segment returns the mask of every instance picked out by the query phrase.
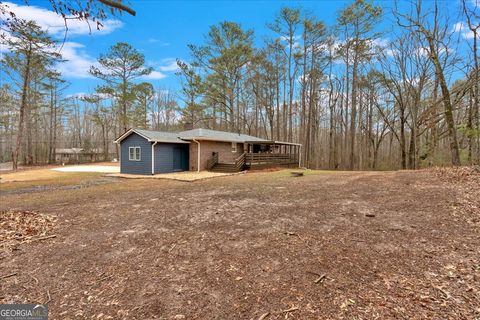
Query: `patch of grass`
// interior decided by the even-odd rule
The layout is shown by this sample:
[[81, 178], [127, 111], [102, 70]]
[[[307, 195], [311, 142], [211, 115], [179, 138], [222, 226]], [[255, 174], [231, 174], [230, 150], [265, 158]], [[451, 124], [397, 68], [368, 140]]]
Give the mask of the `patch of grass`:
[[91, 179], [99, 177], [104, 174], [100, 173], [85, 172], [77, 173], [73, 173], [53, 171], [48, 169], [41, 169], [39, 170], [31, 170], [23, 172], [13, 173], [2, 175], [1, 180], [0, 189], [4, 191], [14, 190], [38, 186], [55, 185], [66, 185], [77, 184], [86, 179]]
[[[185, 186], [185, 182], [161, 179], [119, 179], [113, 183], [94, 185], [90, 187], [71, 190], [53, 190], [46, 192], [37, 192], [13, 194], [4, 196], [0, 202], [0, 210], [5, 210], [13, 208], [19, 208], [26, 209], [44, 207], [60, 202], [75, 204], [94, 201], [99, 197], [103, 197], [106, 195], [117, 195], [123, 193], [131, 194], [132, 192], [139, 193], [139, 198], [144, 191], [158, 190], [159, 193], [163, 189], [170, 189], [176, 186]], [[62, 181], [66, 184], [78, 184], [84, 180], [77, 175], [78, 180], [72, 179]], [[37, 186], [41, 185], [39, 181], [34, 182], [30, 182], [30, 186]], [[52, 182], [42, 181], [42, 185], [52, 185]], [[2, 184], [0, 187], [3, 191], [3, 186], [9, 184]], [[13, 183], [16, 185], [20, 183]]]
[[16, 182], [27, 181], [44, 180], [49, 179], [60, 178], [68, 175], [68, 173], [59, 172], [48, 169], [37, 169], [33, 170], [27, 170], [4, 174], [1, 175], [1, 183], [8, 182]]
[[[119, 179], [113, 183], [96, 185], [86, 188], [71, 190], [54, 190], [46, 192], [38, 192], [26, 193], [4, 196], [1, 204], [7, 208], [20, 206], [25, 207], [44, 205], [51, 202], [58, 202], [58, 198], [66, 202], [91, 201], [85, 199], [94, 199], [98, 196], [104, 194], [116, 194], [126, 192], [138, 192], [141, 194], [142, 190], [150, 190], [154, 189], [160, 191], [165, 188], [171, 188], [180, 185], [185, 186], [184, 182], [164, 179]], [[243, 174], [224, 177], [221, 179], [210, 179], [197, 181], [196, 184], [200, 189], [203, 184], [216, 185], [246, 184], [253, 188], [262, 188], [263, 184], [281, 180], [298, 179], [301, 181], [304, 178], [290, 178], [290, 172], [303, 172], [306, 177], [323, 176], [327, 176], [341, 174], [341, 171], [314, 170], [306, 170], [295, 168], [277, 170], [275, 171], [252, 171], [247, 174]], [[30, 188], [40, 186], [53, 186], [76, 185], [88, 180], [94, 180], [106, 175], [102, 173], [69, 173], [52, 171], [53, 175], [49, 174], [50, 177], [39, 180], [8, 182], [0, 184], [0, 190], [5, 191], [11, 191]]]

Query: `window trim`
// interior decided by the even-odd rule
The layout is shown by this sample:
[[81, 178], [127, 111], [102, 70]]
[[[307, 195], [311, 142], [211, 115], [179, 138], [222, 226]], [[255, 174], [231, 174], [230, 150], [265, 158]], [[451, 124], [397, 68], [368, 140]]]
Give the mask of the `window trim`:
[[129, 147], [129, 161], [134, 161], [135, 153], [135, 147]]
[[[141, 161], [141, 147], [139, 146], [130, 146], [129, 149], [129, 161]], [[138, 159], [137, 156], [137, 149], [138, 151]], [[133, 153], [132, 155], [132, 151], [133, 149]], [[133, 158], [132, 156], [133, 154]]]
[[237, 143], [235, 142], [231, 142], [231, 152], [233, 153], [237, 153]]

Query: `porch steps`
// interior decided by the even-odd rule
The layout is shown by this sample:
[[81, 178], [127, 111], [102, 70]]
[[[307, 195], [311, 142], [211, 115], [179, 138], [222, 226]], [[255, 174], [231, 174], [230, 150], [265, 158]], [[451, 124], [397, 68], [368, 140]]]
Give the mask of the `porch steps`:
[[239, 172], [236, 165], [233, 163], [218, 163], [213, 166], [213, 168], [209, 171], [218, 172], [231, 173], [235, 172]]

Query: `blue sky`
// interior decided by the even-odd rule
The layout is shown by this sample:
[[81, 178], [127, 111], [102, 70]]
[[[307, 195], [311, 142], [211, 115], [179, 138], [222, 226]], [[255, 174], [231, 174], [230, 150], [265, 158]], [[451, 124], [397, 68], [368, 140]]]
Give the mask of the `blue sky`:
[[[352, 1], [329, 1], [325, 0], [311, 1], [172, 1], [130, 1], [131, 6], [138, 12], [135, 18], [126, 14], [109, 20], [102, 31], [89, 33], [88, 26], [83, 22], [70, 22], [70, 32], [62, 52], [69, 61], [61, 66], [64, 76], [71, 84], [66, 94], [87, 93], [93, 91], [98, 82], [89, 76], [87, 72], [89, 66], [95, 62], [99, 54], [107, 51], [109, 47], [119, 41], [128, 42], [144, 54], [148, 65], [155, 69], [154, 73], [146, 80], [152, 82], [157, 87], [176, 90], [179, 86], [179, 80], [175, 74], [175, 59], [189, 60], [188, 43], [202, 44], [210, 26], [225, 20], [239, 22], [245, 29], [254, 29], [256, 42], [260, 47], [264, 38], [272, 35], [265, 24], [271, 21], [282, 6], [300, 8], [310, 12], [329, 26], [335, 24], [337, 13]], [[23, 1], [11, 1], [11, 5], [15, 12], [39, 21], [41, 25], [48, 26], [51, 34], [59, 39], [63, 38], [64, 29], [52, 10], [47, 0], [29, 0], [30, 7], [25, 6]], [[451, 7], [453, 12], [458, 12], [458, 2], [454, 0], [441, 3]], [[388, 20], [380, 27], [386, 30], [392, 25]], [[458, 13], [452, 13], [452, 23], [458, 22]], [[391, 5], [391, 1], [376, 1], [386, 7]]]

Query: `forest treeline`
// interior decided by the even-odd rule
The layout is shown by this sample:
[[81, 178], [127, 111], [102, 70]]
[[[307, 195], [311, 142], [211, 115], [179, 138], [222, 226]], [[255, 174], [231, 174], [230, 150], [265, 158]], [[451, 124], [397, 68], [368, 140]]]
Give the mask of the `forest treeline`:
[[[0, 161], [29, 164], [53, 163], [55, 148], [102, 149], [106, 157], [119, 151], [112, 141], [130, 127], [170, 131], [181, 130], [186, 125], [243, 133], [275, 140], [298, 142], [302, 144], [303, 165], [310, 168], [364, 170], [408, 168], [413, 169], [437, 165], [460, 165], [480, 162], [480, 129], [478, 41], [480, 37], [480, 9], [477, 1], [461, 0], [455, 13], [445, 9], [445, 3], [415, 1], [391, 3], [356, 0], [338, 12], [335, 25], [327, 25], [309, 12], [295, 8], [282, 8], [271, 21], [266, 21], [270, 36], [259, 35], [236, 22], [224, 21], [211, 27], [203, 43], [189, 44], [190, 59], [177, 60], [180, 89], [176, 92], [142, 81], [153, 70], [146, 66], [143, 54], [129, 44], [120, 42], [98, 57], [98, 65], [90, 67], [90, 74], [101, 82], [94, 92], [72, 96], [64, 94], [69, 84], [55, 68], [62, 58], [57, 48], [62, 45], [32, 21], [13, 19], [2, 25], [7, 31], [1, 40], [8, 49], [1, 59], [0, 116]], [[454, 24], [452, 17], [460, 19]]]

